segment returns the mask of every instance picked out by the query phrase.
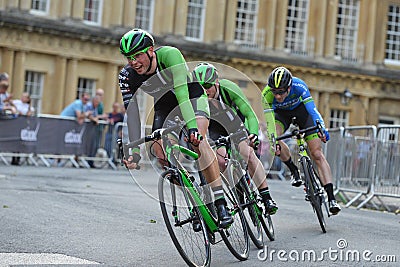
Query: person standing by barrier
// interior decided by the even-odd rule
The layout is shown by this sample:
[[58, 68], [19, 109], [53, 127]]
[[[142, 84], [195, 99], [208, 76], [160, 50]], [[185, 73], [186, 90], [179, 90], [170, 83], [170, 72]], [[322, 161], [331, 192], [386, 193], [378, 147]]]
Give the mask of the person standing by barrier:
[[[95, 133], [94, 138], [91, 139], [88, 150], [88, 156], [91, 157], [95, 157], [97, 153], [97, 151], [100, 146], [101, 141], [104, 127], [103, 126], [100, 122], [105, 117], [103, 113], [103, 109], [101, 105], [101, 97], [97, 94], [92, 98], [93, 99], [84, 106], [84, 110], [86, 114], [88, 119], [96, 125], [95, 130], [94, 128]], [[88, 160], [88, 163], [91, 168], [95, 168], [93, 160]]]
[[22, 94], [20, 99], [12, 100], [11, 102], [14, 107], [15, 107], [18, 114], [21, 115], [29, 116], [33, 115], [35, 110], [34, 109], [31, 105], [31, 101], [30, 94], [27, 92], [22, 93]]
[[6, 73], [0, 73], [0, 114], [3, 116], [8, 116], [15, 117], [17, 114], [15, 107], [11, 105], [12, 98], [11, 94], [7, 92], [7, 90], [9, 86], [9, 75]]
[[[325, 136], [320, 136], [315, 132], [306, 132], [305, 137], [312, 158], [317, 165], [321, 180], [328, 197], [330, 212], [334, 215], [338, 214], [341, 209], [335, 199], [333, 191], [332, 176], [331, 169], [322, 151], [322, 142], [327, 142], [329, 139], [329, 133], [325, 128], [323, 120], [314, 103], [314, 101], [305, 82], [297, 77], [293, 77], [290, 71], [284, 67], [277, 67], [269, 74], [267, 85], [262, 92], [265, 115], [268, 119], [271, 113], [275, 115], [277, 137], [281, 135], [289, 128], [293, 118], [296, 117], [300, 128], [301, 129], [316, 125], [316, 120], [320, 121], [324, 129]], [[292, 185], [297, 187], [302, 184], [299, 171], [296, 165], [292, 161], [289, 148], [285, 142], [279, 141], [276, 153], [287, 166], [290, 170], [293, 178]]]
[[75, 118], [79, 124], [83, 124], [86, 117], [85, 110], [84, 106], [90, 101], [90, 95], [85, 92], [81, 94], [80, 99], [77, 99], [70, 104], [66, 107], [63, 110], [60, 114], [60, 116]]
[[113, 141], [115, 141], [119, 138], [122, 138], [122, 129], [117, 129], [117, 136], [114, 136], [116, 140], [112, 140], [114, 133], [115, 128], [114, 130], [115, 125], [119, 122], [123, 122], [124, 118], [124, 114], [121, 111], [121, 107], [120, 103], [116, 102], [114, 102], [112, 106], [112, 110], [108, 115], [107, 121], [108, 123], [108, 128], [105, 137], [105, 150], [107, 151], [108, 157], [112, 157], [114, 159], [112, 148]]

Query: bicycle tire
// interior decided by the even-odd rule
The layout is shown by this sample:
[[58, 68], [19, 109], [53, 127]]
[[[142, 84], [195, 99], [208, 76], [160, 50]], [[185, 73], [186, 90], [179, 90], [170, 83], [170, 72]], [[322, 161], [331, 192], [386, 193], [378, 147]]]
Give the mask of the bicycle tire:
[[223, 189], [225, 197], [227, 204], [227, 208], [231, 213], [233, 215], [234, 221], [229, 228], [219, 230], [221, 236], [228, 249], [238, 260], [243, 261], [248, 259], [250, 247], [250, 242], [247, 227], [246, 219], [244, 215], [243, 211], [238, 201], [238, 197], [236, 192], [235, 185], [232, 180], [228, 181], [228, 179], [221, 174]]
[[305, 157], [301, 157], [301, 163], [303, 168], [306, 184], [306, 188], [310, 202], [310, 203], [313, 208], [313, 209], [317, 216], [319, 224], [323, 233], [326, 233], [326, 225], [323, 214], [322, 209], [322, 205], [321, 198], [318, 191], [319, 191], [319, 187], [317, 183], [315, 175], [315, 171], [312, 166], [310, 162], [310, 160]]
[[[159, 197], [159, 201], [163, 218], [168, 231], [173, 243], [181, 256], [188, 266], [209, 266], [211, 261], [211, 246], [207, 231], [207, 227], [197, 207], [193, 203], [189, 193], [186, 189], [171, 182], [172, 171], [166, 171], [160, 176], [158, 187]], [[198, 219], [201, 226], [201, 231], [196, 233], [193, 229], [193, 219]], [[176, 207], [176, 214], [174, 214], [174, 207]]]
[[253, 243], [258, 249], [264, 249], [263, 227], [261, 224], [260, 219], [257, 213], [258, 207], [256, 207], [257, 203], [249, 204], [250, 201], [256, 200], [252, 194], [246, 179], [242, 174], [242, 169], [239, 164], [232, 164], [229, 170], [228, 175], [230, 175], [230, 179], [233, 181], [239, 181], [236, 187], [237, 192], [239, 201], [242, 206], [245, 217], [248, 230], [248, 234]]

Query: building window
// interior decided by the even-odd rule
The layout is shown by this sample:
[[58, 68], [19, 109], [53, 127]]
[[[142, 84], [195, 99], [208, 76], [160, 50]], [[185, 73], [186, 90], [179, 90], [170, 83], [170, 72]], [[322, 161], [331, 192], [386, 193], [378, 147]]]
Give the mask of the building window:
[[188, 39], [199, 40], [199, 41], [203, 39], [204, 24], [205, 18], [205, 0], [189, 0], [188, 7], [187, 19], [186, 32], [186, 36]]
[[89, 93], [92, 96], [96, 95], [95, 94], [96, 88], [96, 81], [92, 79], [83, 78], [79, 78], [78, 83], [77, 89], [77, 93], [76, 98], [79, 99], [80, 95], [85, 92]]
[[385, 59], [385, 63], [389, 62], [394, 63], [400, 64], [400, 27], [399, 23], [400, 19], [400, 6], [391, 5], [389, 6], [388, 17], [387, 34], [386, 38]]
[[135, 27], [143, 29], [151, 32], [152, 30], [153, 13], [154, 7], [154, 1], [152, 0], [138, 0], [136, 6], [136, 8]]
[[31, 101], [31, 105], [35, 110], [36, 115], [41, 113], [41, 102], [43, 90], [44, 80], [44, 73], [30, 71], [26, 71], [25, 74], [24, 92], [28, 92], [30, 95]]
[[308, 0], [289, 0], [288, 5], [287, 19], [286, 26], [285, 49], [294, 54], [307, 55], [306, 46], [306, 36], [308, 13]]
[[343, 110], [331, 110], [329, 128], [333, 128], [344, 127], [348, 126], [349, 122], [349, 116], [347, 111]]
[[49, 8], [49, 0], [32, 0], [31, 3], [31, 8], [30, 13], [38, 15], [44, 15], [48, 14]]
[[243, 44], [252, 45], [256, 45], [256, 32], [257, 18], [258, 4], [258, 0], [237, 0], [236, 26], [235, 31], [235, 36], [234, 38], [236, 43]]
[[102, 4], [103, 4], [102, 0], [85, 0], [84, 13], [84, 19], [83, 17], [84, 22], [85, 22], [89, 24], [99, 25], [101, 24], [102, 8]]
[[349, 62], [357, 62], [357, 35], [359, 12], [359, 0], [339, 0], [339, 1], [336, 30], [335, 55], [338, 59]]

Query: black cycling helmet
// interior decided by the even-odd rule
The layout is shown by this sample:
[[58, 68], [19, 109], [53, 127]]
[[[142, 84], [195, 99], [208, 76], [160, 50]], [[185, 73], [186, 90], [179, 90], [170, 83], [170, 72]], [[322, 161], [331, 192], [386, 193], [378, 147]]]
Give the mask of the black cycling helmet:
[[144, 52], [145, 49], [149, 47], [154, 46], [154, 40], [152, 36], [147, 32], [143, 30], [139, 29], [132, 29], [132, 30], [128, 32], [123, 35], [120, 41], [120, 52], [125, 56], [130, 56], [142, 51]]
[[292, 75], [290, 71], [286, 68], [281, 66], [274, 69], [270, 74], [268, 80], [268, 86], [273, 89], [284, 88], [286, 89], [291, 86], [292, 82]]
[[217, 70], [213, 65], [209, 63], [203, 62], [204, 63], [199, 63], [193, 71], [193, 74], [197, 81], [203, 86], [207, 84], [212, 85], [216, 84], [215, 83], [216, 79], [218, 79], [218, 74]]

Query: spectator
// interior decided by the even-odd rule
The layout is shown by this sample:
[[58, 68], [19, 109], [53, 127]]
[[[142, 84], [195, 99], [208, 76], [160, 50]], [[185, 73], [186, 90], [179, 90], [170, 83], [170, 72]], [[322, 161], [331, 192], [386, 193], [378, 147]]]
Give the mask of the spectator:
[[34, 109], [31, 105], [31, 101], [29, 92], [25, 92], [21, 94], [21, 99], [12, 100], [11, 103], [16, 109], [16, 110], [19, 115], [23, 115], [30, 116], [34, 114]]
[[[87, 103], [84, 108], [85, 108], [85, 112], [87, 115], [88, 119], [96, 124], [95, 134], [95, 138], [93, 138], [91, 143], [89, 145], [88, 152], [88, 156], [91, 157], [95, 157], [97, 152], [97, 150], [100, 146], [100, 145], [102, 138], [104, 126], [103, 124], [99, 124], [99, 121], [104, 119], [105, 118], [101, 104], [101, 98], [100, 96], [96, 94], [92, 99], [92, 101]], [[88, 163], [91, 168], [96, 168], [93, 161], [88, 159]]]
[[6, 73], [0, 73], [0, 114], [4, 116], [5, 115], [11, 115], [16, 116], [17, 112], [14, 106], [11, 105], [11, 103], [12, 95], [7, 92], [7, 90], [9, 86], [9, 75]]
[[[99, 97], [100, 101], [98, 108], [99, 114], [103, 114], [107, 115], [104, 112], [104, 103], [103, 105], [104, 97], [104, 90], [102, 88], [98, 88], [96, 91], [95, 95]], [[106, 119], [106, 118], [107, 117], [103, 118]]]
[[60, 115], [62, 116], [76, 118], [79, 124], [83, 124], [84, 120], [86, 116], [84, 106], [88, 103], [90, 99], [90, 95], [87, 93], [82, 93], [80, 99], [78, 99], [74, 101], [63, 110]]
[[[108, 124], [108, 129], [105, 138], [105, 149], [107, 152], [108, 156], [114, 158], [113, 156], [112, 149], [113, 140], [112, 140], [114, 129], [115, 124], [119, 122], [123, 122], [124, 118], [124, 115], [122, 111], [121, 113], [121, 106], [118, 102], [114, 102], [112, 107], [112, 111], [108, 114], [108, 120], [107, 118]], [[115, 140], [122, 137], [122, 129], [118, 129], [118, 132]]]

